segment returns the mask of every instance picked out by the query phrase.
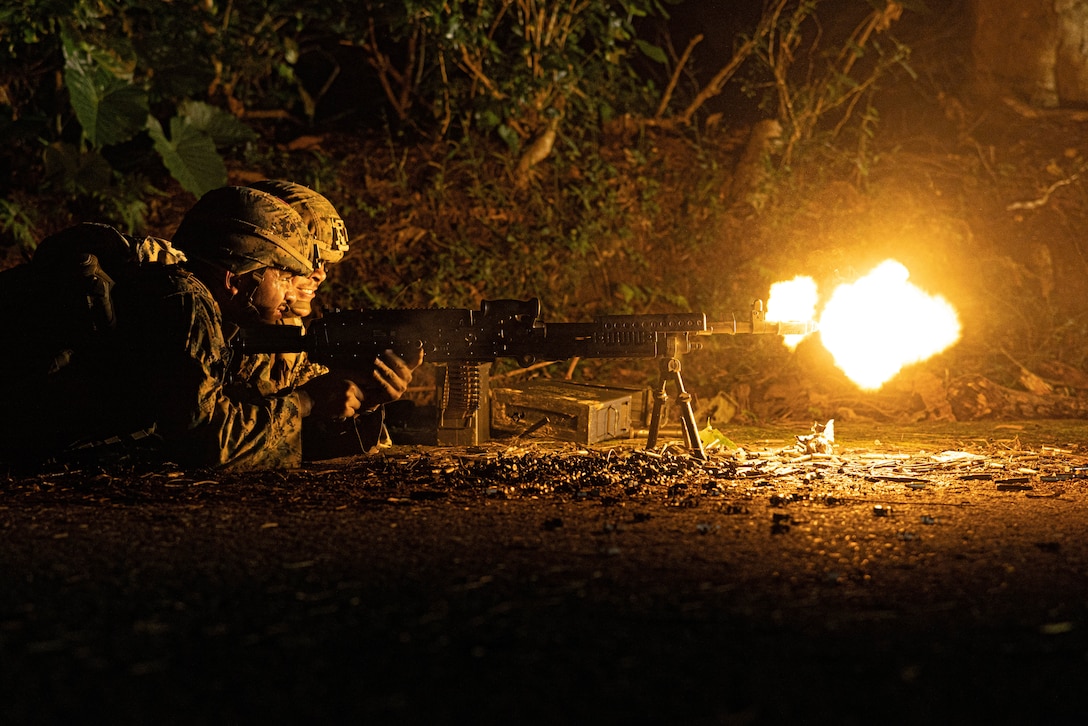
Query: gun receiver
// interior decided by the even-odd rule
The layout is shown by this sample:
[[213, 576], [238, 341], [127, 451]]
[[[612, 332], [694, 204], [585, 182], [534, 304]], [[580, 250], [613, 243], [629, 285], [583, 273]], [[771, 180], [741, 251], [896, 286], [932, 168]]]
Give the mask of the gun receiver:
[[[447, 384], [458, 388], [465, 367], [511, 358], [524, 368], [539, 362], [584, 358], [662, 358], [663, 382], [655, 394], [648, 446], [655, 447], [663, 405], [668, 398], [666, 387], [671, 381], [677, 388], [686, 443], [701, 458], [706, 458], [681, 375], [680, 356], [702, 347], [698, 337], [722, 334], [806, 334], [816, 329], [810, 322], [766, 322], [761, 300], [756, 302], [749, 319], [708, 323], [705, 313], [669, 313], [596, 316], [591, 322], [542, 323], [540, 301], [535, 298], [523, 301], [506, 299], [483, 301], [480, 310], [456, 309], [400, 309], [331, 312], [309, 324], [305, 332], [298, 326], [261, 326], [242, 331], [235, 345], [241, 353], [306, 352], [317, 362], [332, 368], [349, 369], [371, 364], [382, 351], [389, 350], [402, 354], [422, 349], [426, 363], [460, 364], [461, 372], [447, 365]], [[445, 403], [467, 418], [478, 408], [478, 384], [465, 384], [471, 390], [446, 397]]]

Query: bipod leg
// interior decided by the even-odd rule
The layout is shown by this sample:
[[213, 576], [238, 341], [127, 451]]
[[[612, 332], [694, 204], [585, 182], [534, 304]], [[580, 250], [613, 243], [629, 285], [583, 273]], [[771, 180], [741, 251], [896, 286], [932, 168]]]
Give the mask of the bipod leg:
[[705, 462], [708, 457], [699, 434], [691, 401], [691, 395], [687, 392], [682, 379], [680, 362], [678, 358], [669, 359], [669, 372], [677, 387], [677, 399], [680, 409], [682, 427], [687, 446], [692, 455]]
[[647, 440], [647, 449], [652, 449], [656, 447], [662, 419], [663, 408], [669, 397], [667, 387], [670, 380], [675, 384], [677, 391], [677, 398], [680, 408], [681, 422], [686, 445], [693, 456], [703, 461], [707, 460], [706, 450], [699, 435], [690, 396], [685, 387], [681, 373], [681, 363], [678, 357], [671, 357], [662, 364], [662, 382], [655, 392]]
[[646, 448], [651, 449], [656, 447], [660, 429], [664, 404], [668, 401], [668, 394], [666, 388], [668, 379], [663, 377], [662, 382], [654, 394], [654, 400], [650, 418]]

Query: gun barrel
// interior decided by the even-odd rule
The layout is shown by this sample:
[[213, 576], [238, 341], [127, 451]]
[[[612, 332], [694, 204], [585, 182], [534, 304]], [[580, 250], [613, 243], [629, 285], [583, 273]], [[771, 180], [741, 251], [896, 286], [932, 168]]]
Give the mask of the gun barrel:
[[707, 325], [707, 330], [701, 334], [710, 335], [766, 334], [773, 335], [805, 335], [818, 331], [818, 324], [814, 321], [783, 321], [771, 322], [760, 319], [742, 321], [734, 319], [729, 321], [714, 322]]

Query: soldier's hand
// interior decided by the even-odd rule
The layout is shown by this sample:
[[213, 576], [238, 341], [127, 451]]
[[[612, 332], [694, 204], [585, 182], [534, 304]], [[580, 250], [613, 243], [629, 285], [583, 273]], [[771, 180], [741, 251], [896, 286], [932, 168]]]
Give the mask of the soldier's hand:
[[331, 373], [317, 377], [298, 389], [304, 416], [308, 415], [324, 418], [348, 418], [356, 415], [364, 406], [365, 395], [361, 388], [352, 380]]
[[423, 350], [417, 350], [402, 357], [391, 350], [386, 350], [376, 360], [367, 380], [357, 380], [364, 394], [364, 406], [371, 407], [383, 404], [400, 399], [409, 388], [413, 372], [423, 361]]

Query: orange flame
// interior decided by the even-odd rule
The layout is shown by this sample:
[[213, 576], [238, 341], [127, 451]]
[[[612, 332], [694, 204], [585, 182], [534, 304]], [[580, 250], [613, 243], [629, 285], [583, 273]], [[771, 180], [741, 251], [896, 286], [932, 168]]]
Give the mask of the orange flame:
[[945, 350], [959, 340], [961, 327], [957, 312], [943, 297], [928, 294], [908, 281], [909, 272], [901, 263], [890, 259], [877, 266], [872, 272], [853, 283], [838, 286], [824, 308], [819, 321], [821, 340], [841, 370], [863, 389], [878, 389], [908, 365], [922, 361]]
[[[889, 258], [856, 282], [839, 285], [833, 292], [819, 317], [818, 325], [822, 342], [840, 369], [862, 389], [876, 390], [908, 365], [922, 361], [945, 350], [959, 340], [961, 328], [957, 312], [943, 297], [928, 294], [908, 281], [909, 271], [900, 263]], [[769, 322], [814, 319], [817, 305], [817, 287], [812, 278], [799, 276], [792, 280], [775, 283], [770, 290], [766, 318]], [[784, 336], [784, 341], [792, 350], [803, 336]]]
[[[793, 280], [774, 283], [770, 289], [765, 317], [768, 322], [805, 321], [815, 320], [818, 297], [817, 284], [811, 277], [797, 276]], [[786, 335], [782, 338], [791, 351], [796, 348], [797, 344], [806, 336], [802, 335]]]

